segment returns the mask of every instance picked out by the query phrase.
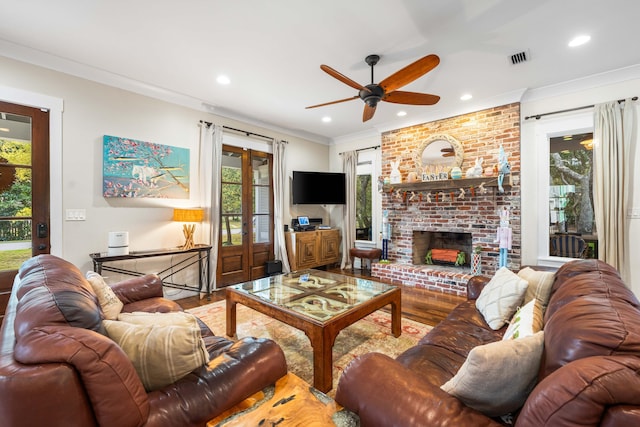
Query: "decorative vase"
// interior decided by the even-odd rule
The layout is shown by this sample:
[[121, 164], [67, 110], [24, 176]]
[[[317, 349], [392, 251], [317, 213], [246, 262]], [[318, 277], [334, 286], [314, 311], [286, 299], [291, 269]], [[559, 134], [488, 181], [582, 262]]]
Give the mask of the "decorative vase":
[[482, 274], [481, 269], [481, 254], [479, 253], [472, 253], [471, 256], [471, 274], [475, 276], [481, 275]]
[[452, 179], [458, 179], [462, 178], [462, 170], [458, 167], [453, 167], [451, 170], [450, 174]]

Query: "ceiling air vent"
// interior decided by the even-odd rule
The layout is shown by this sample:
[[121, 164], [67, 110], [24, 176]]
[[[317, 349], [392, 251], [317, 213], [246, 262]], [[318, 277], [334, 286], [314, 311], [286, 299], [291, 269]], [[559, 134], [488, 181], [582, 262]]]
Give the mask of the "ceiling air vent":
[[521, 51], [510, 56], [510, 60], [513, 66], [514, 65], [530, 60], [529, 59], [529, 55], [528, 51]]

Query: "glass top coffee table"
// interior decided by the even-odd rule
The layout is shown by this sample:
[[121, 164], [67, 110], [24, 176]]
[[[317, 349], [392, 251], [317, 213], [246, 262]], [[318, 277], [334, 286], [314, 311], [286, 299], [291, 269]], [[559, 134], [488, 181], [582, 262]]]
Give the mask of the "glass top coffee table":
[[335, 339], [341, 330], [379, 309], [390, 304], [392, 317], [392, 334], [396, 337], [401, 336], [401, 292], [399, 287], [370, 280], [317, 270], [303, 270], [297, 272], [268, 277], [226, 287], [226, 320], [228, 336], [236, 336], [236, 304], [241, 304], [305, 332], [309, 338], [313, 349], [314, 387], [324, 393], [332, 389], [332, 350]]

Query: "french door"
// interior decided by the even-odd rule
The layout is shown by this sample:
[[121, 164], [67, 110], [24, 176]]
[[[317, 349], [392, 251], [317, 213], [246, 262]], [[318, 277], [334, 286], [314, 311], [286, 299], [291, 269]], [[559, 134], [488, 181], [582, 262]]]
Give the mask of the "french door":
[[222, 151], [220, 230], [218, 257], [217, 286], [225, 286], [259, 278], [265, 276], [265, 263], [274, 257], [273, 240], [273, 223], [272, 155], [264, 152], [224, 145]]
[[49, 113], [40, 109], [0, 102], [0, 322], [2, 320], [14, 278], [20, 265], [31, 256], [50, 252], [49, 232]]

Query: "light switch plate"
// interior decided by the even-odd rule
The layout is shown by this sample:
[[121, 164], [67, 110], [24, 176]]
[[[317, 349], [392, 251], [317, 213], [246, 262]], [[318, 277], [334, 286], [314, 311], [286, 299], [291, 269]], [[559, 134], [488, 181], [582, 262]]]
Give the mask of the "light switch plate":
[[85, 221], [86, 219], [86, 210], [84, 209], [66, 209], [65, 216], [65, 220], [68, 221]]

